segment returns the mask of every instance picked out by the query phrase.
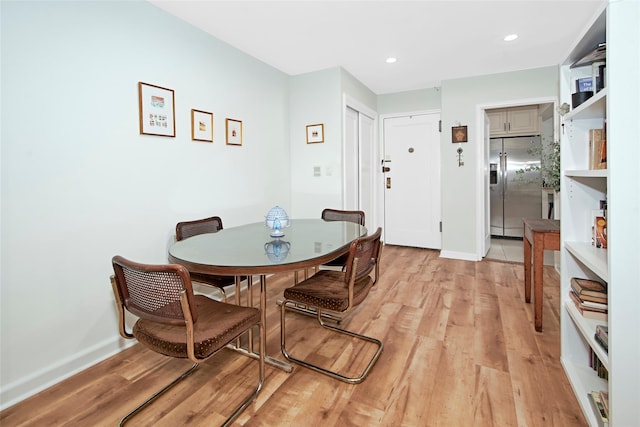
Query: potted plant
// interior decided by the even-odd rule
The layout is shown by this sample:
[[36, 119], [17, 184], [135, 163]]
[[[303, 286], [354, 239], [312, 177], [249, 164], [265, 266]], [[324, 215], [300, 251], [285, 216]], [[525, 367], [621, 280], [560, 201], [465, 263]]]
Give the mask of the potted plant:
[[560, 141], [554, 141], [547, 144], [541, 144], [529, 150], [529, 153], [533, 155], [540, 155], [540, 165], [530, 165], [515, 171], [519, 179], [527, 181], [526, 173], [532, 171], [540, 171], [539, 178], [535, 178], [540, 184], [542, 188], [551, 189], [555, 192], [560, 192]]

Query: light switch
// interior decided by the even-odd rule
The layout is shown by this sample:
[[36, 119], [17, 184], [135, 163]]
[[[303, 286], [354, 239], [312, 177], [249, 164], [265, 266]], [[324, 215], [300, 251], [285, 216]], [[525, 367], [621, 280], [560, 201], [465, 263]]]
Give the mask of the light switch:
[[317, 177], [320, 176], [321, 176], [321, 167], [319, 166], [314, 166], [313, 171], [313, 176]]
[[332, 174], [332, 167], [328, 166], [325, 168], [325, 172], [326, 176], [331, 176]]

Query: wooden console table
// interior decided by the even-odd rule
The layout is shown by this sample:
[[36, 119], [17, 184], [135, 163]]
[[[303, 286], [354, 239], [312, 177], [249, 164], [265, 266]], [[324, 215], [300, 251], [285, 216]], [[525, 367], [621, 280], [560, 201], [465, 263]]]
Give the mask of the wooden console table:
[[544, 250], [560, 250], [560, 220], [538, 219], [524, 219], [524, 236], [523, 240], [524, 252], [525, 299], [526, 303], [531, 303], [531, 277], [532, 247], [533, 249], [533, 266], [534, 300], [535, 331], [542, 332], [543, 273], [544, 257]]

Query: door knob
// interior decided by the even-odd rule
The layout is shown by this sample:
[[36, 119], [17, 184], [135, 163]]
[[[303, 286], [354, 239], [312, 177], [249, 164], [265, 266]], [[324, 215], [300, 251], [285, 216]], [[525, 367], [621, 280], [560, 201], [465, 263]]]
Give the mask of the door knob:
[[382, 172], [385, 173], [390, 171], [390, 167], [383, 166], [382, 168]]

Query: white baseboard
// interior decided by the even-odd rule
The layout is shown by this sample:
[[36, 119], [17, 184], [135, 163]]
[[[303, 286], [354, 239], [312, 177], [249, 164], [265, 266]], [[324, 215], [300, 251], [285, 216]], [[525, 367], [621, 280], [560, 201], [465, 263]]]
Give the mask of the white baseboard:
[[[0, 411], [5, 409], [54, 385], [116, 354], [137, 343], [137, 340], [125, 340], [118, 335], [114, 337], [44, 368], [38, 370], [3, 387], [0, 391]], [[194, 285], [200, 291], [213, 299], [220, 299], [221, 294], [216, 288]], [[224, 288], [229, 299], [235, 296], [235, 285]], [[259, 276], [253, 276], [254, 287], [259, 287]], [[244, 281], [241, 286], [241, 290], [246, 290], [247, 285]]]
[[448, 251], [442, 250], [440, 253], [440, 257], [444, 258], [455, 259], [470, 261], [480, 261], [477, 254], [473, 253], [458, 252], [452, 251]]

